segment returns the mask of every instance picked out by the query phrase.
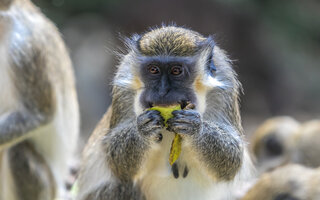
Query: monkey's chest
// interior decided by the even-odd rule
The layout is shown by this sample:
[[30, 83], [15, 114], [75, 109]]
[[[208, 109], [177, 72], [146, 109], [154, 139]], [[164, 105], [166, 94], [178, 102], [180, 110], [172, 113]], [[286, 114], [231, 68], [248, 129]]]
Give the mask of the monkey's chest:
[[146, 163], [146, 167], [147, 171], [153, 174], [156, 174], [160, 176], [177, 179], [183, 178], [187, 178], [188, 177], [189, 169], [187, 161], [185, 158], [186, 156], [186, 150], [182, 144], [181, 151], [181, 152], [177, 160], [171, 166], [169, 160], [172, 143], [174, 139], [174, 133], [169, 132], [165, 130], [163, 130], [161, 135], [161, 139], [156, 145], [155, 144], [153, 149], [150, 153], [148, 157], [148, 161]]
[[139, 182], [142, 190], [148, 200], [167, 199], [185, 199], [183, 200], [192, 199], [209, 199], [211, 188], [213, 183], [197, 166], [192, 159], [190, 150], [182, 143], [181, 154], [175, 163], [171, 166], [169, 162], [169, 158], [172, 141], [174, 138], [174, 134], [167, 131], [163, 131], [162, 141], [150, 153], [147, 158], [147, 160], [140, 176], [141, 177]]

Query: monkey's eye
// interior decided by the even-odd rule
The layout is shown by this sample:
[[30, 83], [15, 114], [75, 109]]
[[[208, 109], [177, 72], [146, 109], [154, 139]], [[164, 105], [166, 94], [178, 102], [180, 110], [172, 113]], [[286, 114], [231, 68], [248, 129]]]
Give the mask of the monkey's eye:
[[173, 66], [171, 69], [171, 74], [174, 75], [179, 75], [183, 72], [183, 68], [180, 66]]
[[160, 70], [158, 66], [154, 65], [150, 65], [148, 68], [148, 71], [152, 74], [159, 74], [160, 72]]

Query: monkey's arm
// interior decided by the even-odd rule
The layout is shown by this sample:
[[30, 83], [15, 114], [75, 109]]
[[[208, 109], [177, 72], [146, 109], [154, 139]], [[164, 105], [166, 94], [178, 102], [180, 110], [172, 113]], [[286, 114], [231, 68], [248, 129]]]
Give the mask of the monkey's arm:
[[54, 114], [55, 103], [53, 98], [54, 94], [47, 73], [45, 56], [39, 51], [32, 51], [31, 55], [22, 55], [22, 52], [13, 52], [15, 57], [12, 61], [11, 67], [14, 72], [14, 79], [18, 102], [17, 108], [0, 116], [0, 148], [4, 148], [22, 140], [35, 129], [44, 125], [51, 120]]
[[202, 126], [202, 130], [198, 135], [194, 135], [192, 144], [194, 148], [199, 154], [199, 158], [205, 163], [208, 168], [208, 170], [212, 172], [214, 176], [221, 180], [232, 180], [237, 173], [241, 166], [243, 154], [242, 143], [241, 139], [235, 129], [231, 127], [217, 125], [213, 123], [207, 122], [203, 122]]
[[98, 188], [94, 191], [87, 195], [83, 198], [80, 200], [145, 200], [145, 198], [138, 187], [136, 186], [131, 182], [124, 182], [122, 183], [112, 183], [103, 185]]
[[21, 109], [10, 113], [0, 117], [0, 146], [1, 148], [9, 146], [24, 139], [26, 136], [27, 138], [27, 133], [40, 126], [45, 124], [49, 119], [48, 116], [40, 113], [35, 113], [24, 108], [21, 108]]
[[[138, 160], [144, 153], [134, 145], [130, 147], [131, 141], [134, 140], [138, 141], [143, 139], [138, 135], [134, 136], [133, 134], [137, 134], [137, 127], [135, 119], [128, 119], [116, 124], [113, 128], [109, 129], [109, 125], [112, 112], [110, 107], [108, 111], [104, 116], [94, 131], [90, 138], [88, 143], [83, 152], [83, 159], [80, 174], [78, 180], [79, 192], [76, 200], [119, 200], [128, 199], [140, 200], [144, 199], [143, 195], [138, 187], [135, 187], [131, 179], [132, 175], [136, 173], [134, 169], [141, 164], [135, 159], [131, 164], [127, 158], [132, 159], [135, 155]], [[130, 148], [131, 150], [127, 156], [125, 154]], [[137, 150], [137, 154], [133, 154], [135, 149]], [[126, 141], [129, 141], [128, 146], [126, 146]], [[130, 172], [125, 171], [127, 167]], [[126, 166], [121, 166], [124, 162]]]
[[107, 153], [107, 160], [110, 168], [115, 175], [121, 180], [129, 181], [136, 174], [138, 170], [144, 154], [149, 145], [146, 139], [137, 134], [137, 127], [134, 121], [127, 121], [122, 124], [120, 124], [109, 132], [104, 138], [105, 150]]
[[164, 125], [163, 119], [158, 111], [153, 110], [151, 111], [147, 111], [141, 114], [137, 119], [133, 119], [124, 121], [115, 127], [105, 136], [104, 141], [107, 154], [107, 158], [109, 166], [112, 171], [120, 180], [127, 181], [131, 181], [136, 174], [140, 168], [144, 157], [150, 148], [151, 145], [157, 141], [160, 132]]
[[193, 152], [197, 154], [196, 158], [201, 161], [210, 173], [215, 177], [221, 180], [232, 180], [240, 169], [243, 157], [242, 141], [236, 130], [231, 125], [219, 124], [215, 124], [214, 122], [202, 121], [200, 114], [196, 111], [191, 110], [174, 111], [173, 113], [175, 117], [168, 121], [169, 130], [181, 134], [189, 142]]

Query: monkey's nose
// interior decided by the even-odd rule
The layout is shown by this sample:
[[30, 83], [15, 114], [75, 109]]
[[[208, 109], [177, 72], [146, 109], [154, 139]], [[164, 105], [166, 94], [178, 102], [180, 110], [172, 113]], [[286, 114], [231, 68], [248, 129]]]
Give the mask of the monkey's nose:
[[158, 92], [159, 96], [162, 97], [166, 96], [169, 92], [171, 90], [168, 88], [160, 88]]

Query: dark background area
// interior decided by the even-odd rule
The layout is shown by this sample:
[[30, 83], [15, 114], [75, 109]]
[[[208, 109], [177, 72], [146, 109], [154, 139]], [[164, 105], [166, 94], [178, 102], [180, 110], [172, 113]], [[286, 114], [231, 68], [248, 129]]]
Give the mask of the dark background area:
[[290, 115], [302, 121], [319, 117], [320, 107], [320, 1], [283, 0], [279, 1], [273, 0], [179, 0], [175, 1], [165, 0], [160, 1], [152, 0], [56, 0], [34, 0], [35, 4], [58, 26], [69, 48], [74, 65], [77, 82], [77, 86], [82, 118], [82, 134], [85, 141], [107, 108], [110, 102], [110, 83], [118, 60], [113, 52], [124, 46], [119, 36], [128, 36], [146, 31], [150, 27], [159, 26], [163, 23], [169, 24], [173, 22], [180, 26], [185, 26], [206, 35], [213, 35], [218, 45], [227, 51], [234, 64], [236, 70], [243, 85], [244, 93], [241, 98], [241, 108], [245, 130], [250, 135], [253, 129], [265, 118], [278, 115]]

